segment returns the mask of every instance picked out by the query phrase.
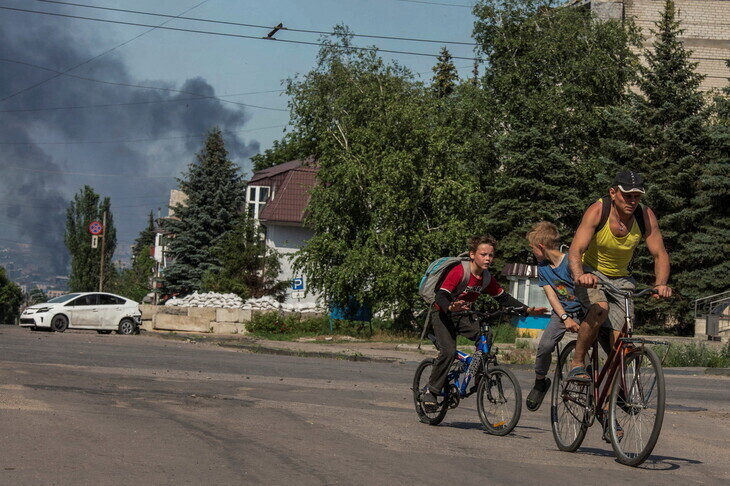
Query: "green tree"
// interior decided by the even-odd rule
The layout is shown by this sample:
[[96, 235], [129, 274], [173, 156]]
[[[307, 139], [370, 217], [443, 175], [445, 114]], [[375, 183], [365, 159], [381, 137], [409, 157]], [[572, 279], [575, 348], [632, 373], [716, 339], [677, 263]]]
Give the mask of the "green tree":
[[545, 219], [555, 222], [565, 235], [572, 234], [590, 198], [597, 197], [612, 171], [597, 162], [598, 132], [601, 111], [620, 102], [625, 95], [627, 84], [634, 77], [637, 61], [630, 48], [639, 41], [629, 21], [625, 26], [618, 21], [597, 22], [588, 10], [575, 8], [548, 8], [558, 2], [531, 0], [480, 0], [473, 9], [476, 16], [474, 34], [479, 50], [487, 58], [482, 83], [485, 94], [476, 112], [496, 111], [488, 136], [490, 146], [484, 148], [481, 162], [486, 178], [482, 181], [487, 201], [485, 227], [501, 241], [501, 253], [509, 261], [525, 261], [529, 253], [523, 236], [534, 222]]
[[142, 252], [149, 252], [149, 248], [155, 244], [156, 230], [152, 211], [150, 213], [148, 219], [148, 223], [144, 230], [141, 231], [133, 246], [132, 252], [134, 258]]
[[288, 91], [291, 97], [292, 123], [316, 145], [319, 184], [312, 191], [306, 222], [316, 232], [298, 254], [294, 265], [307, 276], [310, 289], [324, 294], [331, 303], [345, 305], [351, 297], [375, 310], [385, 309], [397, 312], [412, 307], [415, 302], [418, 280], [430, 258], [463, 250], [466, 237], [474, 231], [473, 222], [483, 203], [476, 179], [465, 161], [466, 139], [458, 123], [467, 116], [459, 100], [443, 105], [437, 103], [429, 88], [415, 81], [411, 73], [398, 65], [386, 65], [375, 53], [349, 50], [350, 34], [346, 28], [337, 27], [338, 36], [334, 40], [326, 39], [319, 53], [317, 67], [303, 77], [290, 80]]
[[[690, 322], [690, 301], [699, 297], [700, 287], [708, 287], [704, 277], [697, 281], [697, 271], [702, 272], [711, 268], [701, 264], [696, 252], [706, 248], [699, 243], [693, 251], [689, 235], [705, 234], [712, 206], [699, 206], [707, 201], [699, 191], [702, 184], [713, 184], [705, 175], [714, 170], [708, 166], [710, 162], [709, 141], [707, 128], [708, 114], [700, 87], [703, 77], [694, 70], [698, 64], [690, 61], [691, 51], [686, 50], [680, 38], [682, 31], [673, 0], [667, 0], [660, 18], [651, 31], [655, 39], [652, 47], [645, 50], [646, 63], [641, 66], [637, 85], [641, 92], [630, 95], [625, 104], [608, 112], [606, 119], [612, 136], [604, 138], [602, 145], [606, 155], [618, 166], [641, 172], [647, 179], [646, 203], [655, 211], [672, 263], [672, 281], [680, 293], [672, 300], [650, 300], [639, 305], [640, 321], [658, 324], [666, 322], [670, 318]], [[653, 261], [647, 250], [641, 247], [636, 256], [634, 270], [639, 280], [647, 284], [653, 284]]]
[[106, 197], [100, 201], [100, 196], [89, 186], [84, 186], [74, 197], [67, 209], [67, 215], [65, 235], [65, 243], [71, 257], [71, 272], [69, 278], [69, 288], [72, 292], [87, 291], [95, 291], [99, 289], [102, 244], [101, 237], [97, 248], [91, 248], [91, 236], [89, 232], [89, 225], [94, 221], [102, 222], [106, 213], [106, 225], [104, 229], [104, 279], [102, 287], [105, 288], [108, 282], [113, 278], [115, 270], [112, 261], [116, 246], [117, 238], [111, 206], [110, 198]]
[[688, 269], [685, 273], [682, 286], [679, 290], [694, 299], [730, 290], [730, 84], [724, 88], [723, 93], [715, 96], [712, 108], [711, 124], [708, 130], [709, 145], [706, 162], [697, 181], [697, 191], [690, 205], [695, 209], [699, 230], [684, 236], [687, 240], [685, 248], [690, 254], [694, 262], [694, 268]]
[[283, 137], [280, 141], [274, 141], [271, 148], [266, 150], [262, 153], [251, 157], [253, 164], [253, 171], [255, 172], [287, 162], [295, 160], [304, 160], [314, 155], [315, 147], [311, 140], [308, 140], [296, 132], [290, 132]]
[[110, 284], [109, 291], [129, 298], [140, 303], [151, 290], [151, 279], [154, 271], [155, 261], [152, 256], [154, 245], [156, 231], [152, 212], [149, 216], [148, 224], [140, 233], [134, 244], [132, 254], [132, 264], [130, 268], [126, 268], [117, 272], [114, 279]]
[[220, 268], [209, 270], [203, 277], [203, 290], [225, 293], [234, 293], [245, 299], [252, 297], [257, 298], [267, 295], [272, 295], [278, 298], [283, 298], [288, 282], [282, 282], [278, 280], [280, 265], [277, 254], [266, 246], [265, 239], [260, 227], [243, 211], [239, 216], [233, 229], [223, 236], [212, 251], [220, 263]]
[[446, 97], [452, 94], [458, 81], [458, 75], [450, 53], [446, 47], [443, 46], [437, 59], [437, 64], [433, 67], [434, 75], [432, 86], [437, 97], [441, 98]]
[[179, 179], [180, 187], [187, 197], [186, 203], [174, 206], [175, 217], [165, 221], [165, 228], [174, 236], [170, 239], [168, 249], [173, 262], [166, 268], [164, 274], [165, 284], [168, 292], [184, 295], [200, 289], [202, 276], [206, 271], [220, 269], [220, 262], [211, 250], [218, 243], [219, 239], [233, 228], [238, 214], [242, 210], [245, 200], [245, 186], [240, 174], [240, 170], [229, 158], [220, 129], [216, 127], [209, 134], [206, 140], [204, 149], [197, 155], [197, 162], [191, 163], [183, 179]]
[[35, 287], [29, 291], [26, 296], [26, 303], [29, 305], [34, 305], [40, 303], [47, 302], [48, 298], [45, 292], [41, 288]]
[[20, 307], [23, 301], [23, 293], [20, 287], [16, 284], [8, 279], [6, 272], [4, 267], [0, 266], [0, 323], [9, 324], [14, 324], [20, 315]]

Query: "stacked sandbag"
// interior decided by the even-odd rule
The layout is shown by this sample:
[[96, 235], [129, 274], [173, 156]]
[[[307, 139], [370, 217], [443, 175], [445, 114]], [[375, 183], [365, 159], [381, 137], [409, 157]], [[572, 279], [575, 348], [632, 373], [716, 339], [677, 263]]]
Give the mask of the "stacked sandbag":
[[168, 300], [165, 304], [167, 306], [190, 307], [219, 308], [240, 308], [244, 301], [237, 295], [232, 293], [222, 294], [213, 292], [203, 293], [196, 292], [182, 298], [173, 298]]

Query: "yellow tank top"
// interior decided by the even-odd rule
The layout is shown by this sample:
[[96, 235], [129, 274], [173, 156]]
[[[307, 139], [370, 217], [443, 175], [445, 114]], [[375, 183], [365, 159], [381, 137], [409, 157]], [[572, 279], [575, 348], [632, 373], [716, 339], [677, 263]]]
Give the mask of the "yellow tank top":
[[635, 219], [628, 234], [623, 237], [617, 237], [610, 231], [610, 219], [593, 237], [586, 252], [582, 255], [582, 262], [591, 267], [610, 277], [620, 277], [629, 275], [628, 266], [633, 256], [634, 251], [641, 239], [641, 232]]

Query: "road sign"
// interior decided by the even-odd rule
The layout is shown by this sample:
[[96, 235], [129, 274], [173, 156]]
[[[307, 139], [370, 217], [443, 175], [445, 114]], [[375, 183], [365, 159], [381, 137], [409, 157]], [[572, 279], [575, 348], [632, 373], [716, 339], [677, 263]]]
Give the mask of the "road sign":
[[94, 221], [90, 223], [89, 228], [89, 232], [93, 235], [98, 235], [102, 234], [103, 230], [103, 225], [98, 221]]
[[291, 295], [291, 298], [296, 299], [303, 299], [305, 295], [304, 291], [293, 291]]
[[92, 235], [91, 243], [91, 247], [92, 249], [96, 249], [98, 246], [98, 235]]
[[305, 284], [304, 277], [294, 277], [291, 282], [291, 289], [297, 291], [305, 290]]

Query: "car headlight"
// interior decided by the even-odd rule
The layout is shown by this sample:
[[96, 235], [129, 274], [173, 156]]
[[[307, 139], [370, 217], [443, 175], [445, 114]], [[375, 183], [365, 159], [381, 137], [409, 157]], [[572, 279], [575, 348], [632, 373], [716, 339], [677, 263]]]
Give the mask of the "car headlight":
[[49, 311], [52, 308], [48, 307], [44, 307], [42, 308], [38, 309], [34, 312], [38, 313], [41, 313]]

